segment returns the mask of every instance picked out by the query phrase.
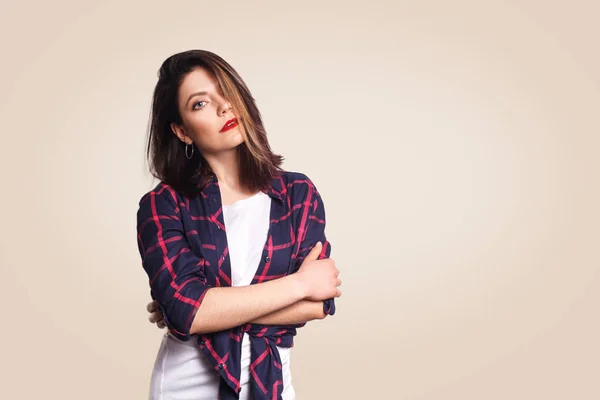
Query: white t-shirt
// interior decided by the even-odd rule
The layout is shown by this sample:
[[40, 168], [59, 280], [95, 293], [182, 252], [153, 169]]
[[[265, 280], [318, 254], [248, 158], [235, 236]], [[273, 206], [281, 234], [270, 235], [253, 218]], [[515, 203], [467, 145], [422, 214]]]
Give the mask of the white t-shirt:
[[[263, 192], [259, 192], [252, 197], [238, 201], [230, 205], [223, 205], [223, 214], [226, 231], [231, 264], [232, 286], [245, 286], [250, 285], [257, 271], [267, 238], [270, 221], [271, 198]], [[291, 384], [291, 376], [289, 366], [289, 358], [290, 348], [278, 347], [282, 362], [282, 367], [284, 386], [283, 399], [286, 400], [295, 398]], [[242, 370], [249, 370], [250, 360], [250, 341], [245, 332], [242, 344], [241, 362]], [[243, 393], [246, 388], [241, 388]], [[249, 385], [246, 391], [250, 390]]]
[[[164, 338], [155, 363], [151, 381], [150, 400], [183, 399], [212, 400], [217, 398], [219, 377], [197, 345], [195, 340], [184, 342], [167, 333]], [[231, 263], [232, 286], [247, 286], [251, 283], [257, 271], [267, 238], [270, 221], [271, 198], [261, 191], [252, 196], [229, 205], [223, 205], [223, 214]], [[244, 332], [241, 351], [241, 374], [240, 381], [241, 387], [240, 400], [251, 400], [250, 363], [250, 340]], [[277, 346], [282, 360], [283, 384], [283, 400], [295, 400], [295, 394], [291, 379], [290, 362], [291, 349]]]

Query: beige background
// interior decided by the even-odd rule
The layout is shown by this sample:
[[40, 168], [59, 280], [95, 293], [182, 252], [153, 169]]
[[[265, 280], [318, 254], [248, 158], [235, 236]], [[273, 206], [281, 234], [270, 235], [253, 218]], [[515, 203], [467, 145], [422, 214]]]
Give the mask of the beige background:
[[147, 279], [140, 264], [135, 235], [136, 202], [152, 185], [144, 161], [145, 132], [153, 87], [160, 62], [173, 53], [194, 47], [219, 53], [239, 71], [255, 95], [275, 151], [286, 156], [285, 168], [308, 174], [322, 193], [329, 218], [327, 231], [345, 284], [336, 317], [311, 324], [301, 331], [293, 355], [293, 376], [299, 399], [600, 399], [599, 234], [600, 68], [598, 6], [595, 1], [443, 1], [162, 2], [114, 1], [3, 3], [0, 10], [1, 72], [2, 234], [0, 245], [2, 287], [1, 397], [8, 399], [144, 399], [162, 331], [148, 323], [145, 305], [150, 300]]

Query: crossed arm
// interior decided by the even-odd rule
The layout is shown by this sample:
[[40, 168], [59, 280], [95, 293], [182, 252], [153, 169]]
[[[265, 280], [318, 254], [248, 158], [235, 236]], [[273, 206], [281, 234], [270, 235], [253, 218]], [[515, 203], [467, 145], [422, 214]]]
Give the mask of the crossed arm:
[[327, 316], [323, 310], [323, 305], [321, 301], [303, 300], [298, 301], [298, 302], [254, 320], [251, 323], [266, 325], [289, 325], [305, 323], [314, 320], [323, 319]]
[[[151, 194], [138, 212], [138, 235], [144, 267], [148, 273], [153, 291], [162, 307], [164, 321], [179, 338], [187, 341], [190, 335], [220, 331], [249, 322], [267, 325], [293, 325], [324, 317], [335, 312], [334, 298], [336, 290], [337, 273], [333, 264], [321, 268], [307, 267], [298, 272], [275, 280], [242, 287], [210, 287], [196, 269], [192, 272], [188, 265], [197, 265], [199, 261], [185, 245], [175, 204], [163, 191]], [[314, 260], [329, 258], [330, 247], [324, 236], [325, 221], [323, 206], [315, 190], [317, 202], [310, 215], [305, 236], [298, 239], [302, 246], [295, 261], [301, 266], [310, 253], [314, 253]], [[326, 252], [314, 248], [318, 241], [322, 241]]]
[[[324, 312], [322, 302], [303, 299], [283, 308], [266, 314], [248, 322], [255, 324], [268, 325], [291, 325], [302, 324], [314, 320], [320, 320], [325, 318], [327, 314]], [[163, 328], [166, 326], [164, 322], [163, 316], [159, 309], [157, 301], [152, 301], [147, 306], [148, 312], [152, 313], [149, 317], [150, 322], [157, 323], [158, 328]]]
[[[263, 325], [295, 325], [318, 319], [323, 319], [327, 314], [325, 310], [326, 301], [307, 298], [307, 286], [311, 286], [311, 280], [305, 280], [298, 274], [293, 274], [273, 281], [242, 287], [230, 287], [214, 288], [207, 292], [203, 302], [203, 307], [197, 313], [191, 326], [190, 333], [201, 333], [221, 330], [248, 322]], [[160, 327], [164, 327], [163, 314], [159, 311], [158, 302], [154, 301], [148, 304], [148, 311], [152, 313], [149, 319]], [[319, 242], [309, 253], [304, 262], [316, 261], [321, 253], [322, 246]], [[243, 303], [244, 307], [239, 306]]]

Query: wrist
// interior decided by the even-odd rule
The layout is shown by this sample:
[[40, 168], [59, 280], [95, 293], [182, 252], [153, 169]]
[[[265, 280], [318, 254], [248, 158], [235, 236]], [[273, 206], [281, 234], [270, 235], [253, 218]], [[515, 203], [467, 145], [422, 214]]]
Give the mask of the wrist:
[[308, 296], [308, 289], [301, 275], [302, 274], [295, 273], [287, 276], [289, 283], [291, 292], [295, 294], [296, 301], [305, 300]]
[[320, 301], [318, 302], [317, 315], [317, 319], [319, 319], [321, 320], [326, 318], [328, 314], [325, 312], [324, 301]]

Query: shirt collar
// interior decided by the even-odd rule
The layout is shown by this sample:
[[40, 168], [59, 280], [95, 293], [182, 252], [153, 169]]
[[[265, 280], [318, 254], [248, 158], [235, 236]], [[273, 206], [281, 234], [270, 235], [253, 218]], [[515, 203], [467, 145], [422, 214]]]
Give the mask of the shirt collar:
[[[268, 195], [272, 198], [276, 199], [280, 201], [284, 201], [284, 194], [287, 188], [281, 176], [277, 176], [272, 178], [268, 186], [265, 190], [262, 190], [262, 192]], [[212, 180], [199, 190], [209, 196], [219, 194], [218, 183], [218, 179], [215, 173], [212, 173]]]

